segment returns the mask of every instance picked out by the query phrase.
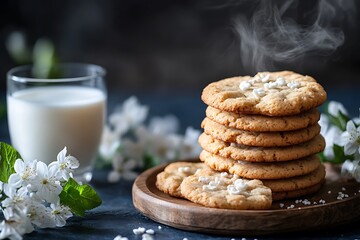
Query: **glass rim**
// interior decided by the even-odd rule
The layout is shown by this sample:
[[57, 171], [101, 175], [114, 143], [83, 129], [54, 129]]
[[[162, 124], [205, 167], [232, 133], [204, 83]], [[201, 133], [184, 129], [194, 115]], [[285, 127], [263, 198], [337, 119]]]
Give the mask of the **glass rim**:
[[66, 68], [72, 67], [81, 68], [90, 68], [95, 70], [90, 74], [87, 74], [83, 76], [78, 77], [46, 78], [41, 78], [27, 77], [19, 76], [15, 73], [18, 73], [22, 71], [28, 71], [32, 69], [34, 65], [25, 65], [17, 66], [11, 69], [7, 72], [7, 79], [12, 81], [24, 83], [28, 82], [41, 83], [53, 82], [57, 83], [66, 82], [70, 82], [83, 81], [91, 79], [95, 77], [101, 77], [105, 76], [106, 72], [106, 70], [102, 67], [98, 65], [94, 64], [84, 63], [58, 63], [60, 64], [55, 64], [55, 67]]

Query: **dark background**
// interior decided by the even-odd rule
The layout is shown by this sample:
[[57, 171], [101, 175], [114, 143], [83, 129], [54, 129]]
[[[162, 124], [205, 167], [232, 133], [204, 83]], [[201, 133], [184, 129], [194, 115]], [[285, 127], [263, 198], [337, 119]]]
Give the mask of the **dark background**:
[[[209, 82], [236, 75], [254, 74], [258, 70], [267, 70], [254, 68], [241, 62], [240, 40], [233, 24], [239, 16], [250, 19], [261, 1], [205, 1], [194, 0], [169, 1], [131, 0], [120, 1], [112, 0], [64, 0], [60, 1], [48, 0], [9, 0], [0, 2], [0, 75], [2, 79], [0, 85], [1, 91], [6, 88], [6, 71], [18, 64], [12, 60], [6, 50], [4, 42], [9, 33], [15, 30], [25, 32], [30, 47], [38, 38], [46, 37], [54, 43], [60, 60], [66, 62], [86, 62], [98, 64], [106, 68], [108, 72], [107, 79], [110, 93], [124, 92], [130, 94], [155, 91], [198, 92]], [[359, 2], [354, 1], [354, 5], [345, 10], [335, 6], [335, 11], [344, 11], [342, 16], [327, 24], [344, 32], [345, 39], [342, 45], [330, 53], [317, 53], [315, 49], [296, 61], [285, 60], [268, 69], [273, 70], [289, 69], [314, 76], [326, 89], [360, 88], [360, 57], [359, 18], [358, 14]], [[314, 18], [312, 14], [319, 1], [298, 1], [286, 16], [304, 26], [311, 24]], [[290, 1], [268, 1], [279, 6]], [[342, 1], [337, 1], [341, 5]]]

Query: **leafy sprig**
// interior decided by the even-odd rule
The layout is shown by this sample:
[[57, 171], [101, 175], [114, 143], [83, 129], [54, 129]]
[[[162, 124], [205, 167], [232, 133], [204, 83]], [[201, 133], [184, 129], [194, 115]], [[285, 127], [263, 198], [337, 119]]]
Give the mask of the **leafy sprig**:
[[343, 177], [349, 178], [353, 178], [360, 182], [360, 118], [351, 118], [348, 114], [344, 106], [338, 102], [332, 101], [327, 104], [326, 109], [322, 115], [320, 121], [321, 129], [321, 133], [324, 137], [326, 142], [325, 150], [318, 155], [323, 162], [328, 162], [341, 165], [341, 173]]
[[79, 166], [76, 158], [72, 156], [66, 156], [66, 147], [59, 153], [57, 161], [47, 165], [36, 160], [30, 161], [23, 161], [19, 153], [10, 145], [0, 142], [0, 179], [1, 201], [1, 209], [4, 214], [4, 220], [0, 225], [0, 239], [8, 238], [13, 239], [22, 239], [22, 235], [34, 231], [33, 225], [40, 228], [55, 227], [61, 227], [66, 224], [66, 220], [74, 214], [84, 216], [86, 211], [94, 208], [98, 206], [102, 203], [101, 198], [91, 186], [86, 184], [82, 185], [76, 182], [72, 177], [72, 173], [75, 168]]

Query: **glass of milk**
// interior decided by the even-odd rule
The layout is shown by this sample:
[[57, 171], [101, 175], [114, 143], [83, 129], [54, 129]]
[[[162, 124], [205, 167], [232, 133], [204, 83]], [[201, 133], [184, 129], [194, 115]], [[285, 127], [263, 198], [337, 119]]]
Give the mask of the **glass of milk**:
[[59, 77], [55, 78], [38, 78], [33, 75], [33, 66], [22, 66], [11, 69], [7, 75], [7, 104], [9, 131], [12, 145], [16, 148], [24, 159], [43, 161], [47, 164], [57, 159], [57, 155], [63, 148], [67, 146], [67, 153], [77, 158], [80, 162], [80, 166], [73, 176], [80, 180], [89, 181], [91, 177], [92, 165], [95, 160], [99, 146], [106, 115], [106, 90], [104, 79], [106, 72], [102, 67], [90, 64], [69, 63], [56, 65], [54, 69]]

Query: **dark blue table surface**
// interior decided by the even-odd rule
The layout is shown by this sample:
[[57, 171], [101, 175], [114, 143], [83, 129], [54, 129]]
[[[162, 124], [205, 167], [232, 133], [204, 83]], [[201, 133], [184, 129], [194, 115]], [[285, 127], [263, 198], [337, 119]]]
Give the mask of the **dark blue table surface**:
[[[132, 230], [139, 227], [155, 230], [154, 240], [175, 239], [181, 240], [185, 238], [189, 240], [202, 239], [240, 239], [244, 238], [249, 239], [343, 239], [360, 239], [360, 219], [348, 225], [322, 229], [317, 231], [305, 232], [301, 232], [301, 226], [299, 226], [299, 232], [275, 235], [251, 237], [245, 236], [220, 236], [197, 233], [180, 230], [157, 223], [139, 213], [134, 207], [132, 203], [132, 181], [120, 181], [119, 183], [111, 184], [106, 181], [107, 170], [96, 170], [91, 185], [98, 191], [104, 203], [99, 207], [88, 212], [85, 217], [71, 217], [65, 227], [52, 229], [39, 229], [32, 233], [25, 236], [24, 239], [114, 239], [115, 236], [121, 235], [130, 239], [141, 239], [141, 235], [134, 235]], [[191, 125], [196, 128], [200, 129], [200, 123], [205, 114], [205, 105], [201, 102], [199, 93], [191, 93], [165, 94], [142, 93], [138, 95], [141, 102], [150, 106], [150, 115], [162, 116], [168, 114], [174, 114], [180, 119], [183, 129], [187, 126]], [[360, 95], [354, 90], [353, 92], [343, 91], [339, 91], [329, 92], [329, 99], [341, 101], [345, 104], [351, 113], [357, 116], [360, 104]], [[113, 108], [131, 94], [110, 94], [109, 103], [109, 112], [112, 112]], [[0, 133], [1, 141], [9, 142], [6, 119], [0, 120]], [[157, 228], [161, 225], [161, 230]], [[360, 207], [356, 210], [360, 211]]]

